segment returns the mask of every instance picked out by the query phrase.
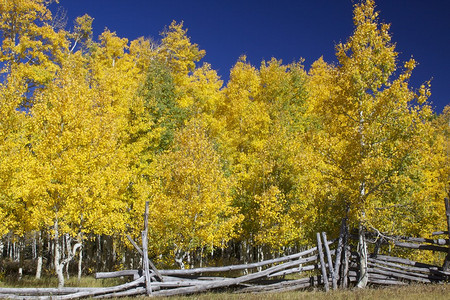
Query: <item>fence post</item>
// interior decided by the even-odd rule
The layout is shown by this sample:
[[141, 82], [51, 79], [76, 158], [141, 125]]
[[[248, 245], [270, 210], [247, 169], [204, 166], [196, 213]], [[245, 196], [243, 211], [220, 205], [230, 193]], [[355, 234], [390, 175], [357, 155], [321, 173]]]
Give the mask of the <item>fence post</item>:
[[148, 248], [148, 224], [149, 206], [149, 202], [146, 202], [145, 205], [144, 226], [144, 231], [142, 231], [142, 241], [143, 263], [143, 267], [145, 279], [146, 289], [147, 296], [152, 294], [151, 282], [151, 278], [149, 269]]
[[[328, 270], [331, 277], [334, 273], [333, 262], [332, 260], [331, 253], [328, 243], [326, 232], [322, 232], [322, 238], [325, 250], [327, 256], [328, 266]], [[334, 286], [333, 289], [335, 289]]]
[[322, 249], [322, 245], [320, 236], [319, 232], [316, 233], [317, 241], [317, 247], [320, 261], [322, 274], [322, 278], [324, 285], [326, 293], [327, 292], [329, 291], [329, 286], [325, 263], [324, 256]]
[[338, 244], [336, 250], [336, 255], [335, 260], [334, 271], [332, 275], [332, 284], [333, 290], [337, 289], [337, 282], [339, 278], [339, 271], [340, 267], [342, 250], [344, 246], [343, 245], [343, 241], [345, 233], [346, 220], [344, 217], [342, 220], [339, 237]]

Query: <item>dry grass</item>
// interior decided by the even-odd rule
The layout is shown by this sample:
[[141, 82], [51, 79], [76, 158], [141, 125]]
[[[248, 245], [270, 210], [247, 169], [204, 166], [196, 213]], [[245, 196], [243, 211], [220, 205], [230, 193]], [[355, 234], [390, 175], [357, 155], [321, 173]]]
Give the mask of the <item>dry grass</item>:
[[416, 299], [425, 300], [427, 299], [446, 300], [450, 299], [450, 284], [437, 284], [435, 285], [414, 285], [398, 287], [387, 287], [369, 288], [362, 290], [331, 291], [327, 293], [322, 291], [305, 291], [297, 292], [275, 293], [253, 294], [246, 294], [214, 293], [180, 297], [173, 297], [169, 299], [186, 300], [190, 300], [194, 299], [203, 300], [209, 299], [216, 300], [249, 300], [270, 299], [281, 300], [304, 299], [324, 300], [325, 299], [342, 300], [347, 299], [378, 299], [382, 300], [405, 299]]
[[[279, 300], [308, 299], [321, 300], [330, 299], [334, 300], [361, 299], [393, 300], [398, 299], [415, 299], [426, 300], [431, 299], [442, 300], [446, 300], [450, 299], [450, 284], [413, 284], [413, 285], [397, 287], [372, 287], [361, 290], [357, 289], [347, 290], [331, 291], [327, 293], [320, 290], [314, 290], [293, 292], [277, 293], [241, 294], [223, 292], [199, 294], [195, 295], [163, 298], [163, 299], [178, 300], [251, 300], [270, 299]], [[14, 280], [11, 281], [3, 279], [0, 283], [0, 287], [56, 287], [57, 283], [56, 278], [47, 277], [41, 280], [37, 280], [31, 277], [26, 277], [20, 281]], [[123, 283], [123, 279], [117, 279], [97, 280], [92, 277], [83, 277], [80, 282], [75, 278], [71, 279], [66, 282], [66, 286], [96, 287], [117, 285]], [[122, 299], [137, 300], [150, 299], [147, 297], [119, 298]]]
[[[421, 285], [420, 284], [407, 286], [397, 287], [375, 287], [359, 290], [331, 291], [327, 293], [322, 291], [302, 291], [296, 292], [274, 293], [243, 294], [225, 293], [210, 293], [186, 296], [170, 297], [165, 297], [161, 299], [176, 300], [265, 300], [263, 299], [272, 300], [310, 300], [358, 300], [363, 299], [386, 300], [427, 300], [431, 299], [436, 300], [450, 300], [450, 284], [437, 284]], [[146, 300], [152, 298], [140, 296], [142, 297], [119, 298], [122, 300]]]

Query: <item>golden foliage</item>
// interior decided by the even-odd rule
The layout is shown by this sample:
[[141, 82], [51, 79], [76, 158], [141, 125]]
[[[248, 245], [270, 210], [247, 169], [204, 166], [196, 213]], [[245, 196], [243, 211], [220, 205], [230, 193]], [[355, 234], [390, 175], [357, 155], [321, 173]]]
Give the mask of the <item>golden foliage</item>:
[[388, 24], [380, 24], [373, 0], [362, 1], [354, 7], [354, 32], [347, 42], [336, 45], [337, 64], [328, 64], [320, 57], [306, 73], [301, 62], [285, 65], [277, 59], [262, 62], [258, 68], [250, 64], [245, 56], [240, 57], [230, 72], [230, 79], [225, 85], [209, 63], [198, 64], [205, 54], [187, 35], [182, 23], [172, 22], [163, 33], [160, 44], [142, 37], [130, 42], [107, 29], [95, 40], [92, 34], [92, 18], [87, 15], [77, 18], [72, 33], [53, 26], [54, 19], [45, 0], [14, 0], [0, 2], [1, 72], [5, 79], [0, 85], [0, 219], [0, 236], [10, 232], [21, 234], [35, 230], [49, 230], [57, 224], [60, 234], [120, 234], [126, 231], [136, 238], [140, 233], [144, 202], [150, 201], [150, 244], [154, 254], [183, 252], [220, 247], [232, 239], [258, 246], [268, 246], [274, 251], [308, 242], [316, 231], [337, 229], [342, 217], [391, 233], [426, 235], [443, 227], [443, 197], [449, 193], [448, 106], [441, 116], [435, 116], [427, 101], [431, 87], [427, 82], [416, 91], [408, 83], [416, 64], [413, 58], [399, 67]]

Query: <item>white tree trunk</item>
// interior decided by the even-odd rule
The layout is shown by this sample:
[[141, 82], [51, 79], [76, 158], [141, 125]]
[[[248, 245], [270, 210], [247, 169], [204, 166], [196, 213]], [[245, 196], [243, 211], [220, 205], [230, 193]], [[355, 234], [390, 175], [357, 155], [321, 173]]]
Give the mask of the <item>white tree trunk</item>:
[[82, 271], [82, 267], [83, 251], [81, 247], [79, 254], [78, 267], [78, 281], [82, 280], [81, 279]]
[[186, 253], [185, 253], [181, 250], [177, 249], [175, 255], [175, 262], [179, 264], [180, 268], [181, 269], [185, 269], [184, 258], [186, 257]]
[[58, 288], [60, 288], [64, 287], [64, 278], [63, 269], [64, 265], [62, 264], [61, 263], [61, 248], [59, 240], [59, 235], [58, 220], [55, 220], [54, 229], [54, 261], [55, 271], [57, 275], [58, 279]]
[[[65, 241], [66, 247], [65, 247], [67, 254], [66, 258], [69, 258], [72, 252], [71, 243], [71, 239], [70, 235], [66, 234], [65, 237]], [[65, 265], [66, 277], [68, 281], [70, 278], [69, 271], [70, 259], [68, 259], [66, 264]]]
[[41, 277], [42, 272], [43, 258], [41, 254], [39, 254], [37, 260], [37, 264], [36, 275], [36, 279], [40, 279]]
[[33, 259], [37, 259], [37, 233], [35, 232], [34, 234], [32, 248], [32, 257]]
[[[359, 288], [366, 288], [368, 281], [368, 273], [367, 252], [367, 248], [365, 240], [365, 231], [363, 226], [363, 222], [365, 219], [365, 213], [364, 208], [361, 213], [361, 218], [359, 228], [359, 238], [358, 247], [360, 259], [360, 277], [357, 286]], [[359, 123], [359, 127], [361, 154], [361, 160], [364, 156], [365, 141], [364, 132], [364, 115], [362, 109], [363, 104], [360, 100]], [[366, 179], [367, 178], [363, 177], [360, 183], [360, 195], [359, 204], [364, 205], [366, 194]]]
[[37, 245], [36, 255], [37, 257], [36, 277], [36, 279], [40, 279], [41, 278], [43, 262], [43, 249], [42, 233], [39, 231], [36, 235], [35, 237]]

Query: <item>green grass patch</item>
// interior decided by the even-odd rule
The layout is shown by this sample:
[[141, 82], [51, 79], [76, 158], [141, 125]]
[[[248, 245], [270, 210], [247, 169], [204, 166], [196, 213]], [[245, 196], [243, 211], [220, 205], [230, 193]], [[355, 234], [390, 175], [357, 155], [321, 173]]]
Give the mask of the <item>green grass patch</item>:
[[[50, 287], [58, 287], [58, 281], [56, 277], [46, 276], [42, 277], [41, 279], [37, 279], [33, 276], [25, 276], [19, 280], [17, 278], [9, 277], [4, 277], [0, 282], [0, 287], [18, 288], [33, 287], [37, 288]], [[65, 287], [106, 287], [118, 285], [122, 284], [128, 281], [127, 277], [123, 279], [119, 278], [101, 279], [96, 279], [92, 276], [83, 276], [79, 281], [75, 276], [65, 280]]]

